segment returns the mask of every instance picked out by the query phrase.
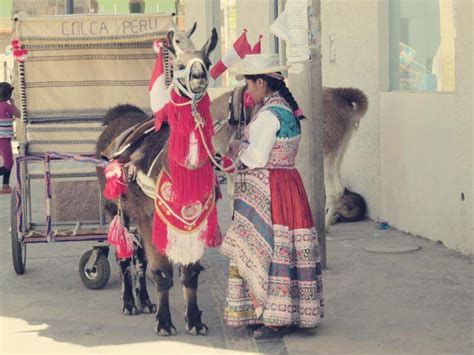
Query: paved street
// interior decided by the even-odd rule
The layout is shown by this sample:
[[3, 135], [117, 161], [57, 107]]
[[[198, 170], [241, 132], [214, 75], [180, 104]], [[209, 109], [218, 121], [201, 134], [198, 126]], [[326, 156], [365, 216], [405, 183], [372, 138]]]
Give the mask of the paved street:
[[[396, 230], [379, 231], [373, 222], [336, 225], [328, 236], [328, 269], [323, 276], [327, 308], [326, 315], [320, 328], [287, 335], [283, 340], [255, 341], [248, 330], [224, 326], [222, 315], [226, 284], [227, 261], [215, 250], [208, 251], [203, 261], [206, 271], [200, 279], [199, 301], [204, 320], [210, 328], [209, 336], [191, 336], [184, 333], [183, 301], [182, 292], [176, 275], [172, 298], [173, 321], [179, 332], [176, 337], [160, 338], [154, 332], [154, 316], [149, 314], [128, 317], [121, 314], [119, 274], [111, 256], [112, 275], [108, 285], [100, 291], [87, 290], [81, 283], [77, 270], [80, 256], [91, 247], [91, 243], [64, 243], [28, 246], [27, 272], [20, 277], [15, 274], [12, 267], [9, 234], [9, 196], [0, 196], [0, 264], [0, 354], [17, 353], [72, 353], [237, 354], [267, 353], [276, 354], [340, 354], [351, 353], [470, 354], [473, 348], [473, 266], [471, 260], [445, 248], [440, 244], [407, 235]], [[376, 249], [386, 245], [399, 246], [415, 245], [421, 247], [420, 251], [393, 254], [367, 252], [364, 248]], [[220, 207], [221, 226], [226, 229], [230, 220], [228, 201], [222, 201]], [[149, 285], [150, 295], [156, 295], [151, 281]], [[36, 203], [35, 208], [41, 212], [42, 205]]]

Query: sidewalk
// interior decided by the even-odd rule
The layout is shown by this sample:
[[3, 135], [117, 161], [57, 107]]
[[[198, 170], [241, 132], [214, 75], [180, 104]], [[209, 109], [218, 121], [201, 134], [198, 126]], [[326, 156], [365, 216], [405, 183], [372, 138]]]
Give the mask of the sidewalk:
[[[147, 314], [128, 317], [121, 314], [119, 272], [111, 256], [112, 275], [107, 287], [98, 291], [88, 290], [81, 284], [77, 270], [80, 256], [91, 247], [91, 243], [64, 243], [28, 246], [27, 272], [20, 277], [14, 273], [11, 260], [9, 228], [10, 197], [2, 195], [0, 199], [0, 332], [0, 354], [17, 353], [73, 353], [236, 354], [268, 353], [275, 354], [343, 354], [347, 353], [380, 354], [408, 353], [413, 354], [472, 354], [473, 345], [473, 261], [438, 244], [410, 236], [395, 230], [379, 231], [372, 222], [335, 225], [328, 236], [327, 245], [328, 268], [324, 274], [326, 316], [318, 329], [298, 332], [287, 336], [282, 340], [255, 341], [249, 332], [240, 328], [230, 328], [224, 325], [222, 315], [226, 284], [227, 260], [215, 250], [208, 251], [203, 261], [206, 271], [200, 279], [198, 297], [204, 320], [210, 328], [208, 336], [193, 337], [184, 333], [184, 309], [182, 291], [176, 274], [171, 299], [173, 320], [179, 332], [176, 337], [160, 338], [154, 332], [154, 316]], [[403, 253], [377, 253], [364, 251], [381, 245], [385, 246], [416, 245], [422, 247], [419, 251]], [[225, 231], [230, 221], [229, 201], [222, 201], [219, 207], [221, 226]], [[149, 283], [150, 296], [156, 297], [153, 284]]]

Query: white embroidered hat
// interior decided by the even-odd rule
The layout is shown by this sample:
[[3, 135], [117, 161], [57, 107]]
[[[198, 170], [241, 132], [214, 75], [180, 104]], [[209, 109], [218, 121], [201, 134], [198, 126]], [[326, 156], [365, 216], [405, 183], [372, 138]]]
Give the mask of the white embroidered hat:
[[249, 75], [266, 74], [285, 71], [291, 66], [289, 65], [280, 65], [280, 59], [278, 54], [247, 54], [244, 58], [239, 64], [237, 68], [236, 75], [236, 80], [243, 80], [245, 75]]

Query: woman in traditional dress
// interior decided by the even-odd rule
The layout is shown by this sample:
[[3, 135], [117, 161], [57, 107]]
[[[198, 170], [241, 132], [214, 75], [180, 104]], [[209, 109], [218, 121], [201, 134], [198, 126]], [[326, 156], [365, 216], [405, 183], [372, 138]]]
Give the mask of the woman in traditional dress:
[[258, 337], [280, 334], [295, 327], [304, 328], [316, 327], [323, 316], [324, 308], [320, 258], [317, 235], [302, 180], [295, 166], [295, 161], [301, 136], [300, 119], [304, 118], [303, 113], [285, 84], [281, 71], [287, 70], [288, 66], [280, 66], [278, 55], [247, 55], [242, 62], [237, 77], [238, 81], [245, 78], [249, 93], [256, 105], [261, 106], [244, 131], [242, 139], [231, 143], [228, 154], [236, 167], [234, 210], [233, 222], [223, 241], [221, 252], [230, 258], [230, 267], [225, 309], [225, 318], [228, 325], [260, 325], [253, 334]]

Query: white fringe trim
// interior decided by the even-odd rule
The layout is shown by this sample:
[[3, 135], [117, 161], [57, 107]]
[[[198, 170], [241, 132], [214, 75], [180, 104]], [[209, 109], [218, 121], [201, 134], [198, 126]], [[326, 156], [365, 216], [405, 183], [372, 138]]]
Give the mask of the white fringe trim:
[[192, 233], [181, 233], [176, 229], [168, 227], [168, 247], [166, 251], [166, 254], [171, 261], [175, 263], [179, 263], [185, 265], [199, 261], [204, 254], [205, 245], [203, 240], [200, 239], [201, 233], [207, 229], [207, 220], [196, 230]]

